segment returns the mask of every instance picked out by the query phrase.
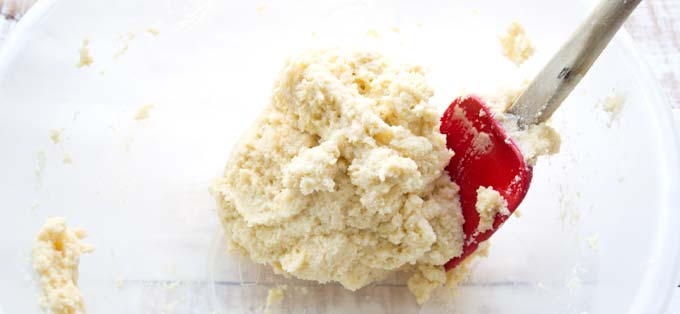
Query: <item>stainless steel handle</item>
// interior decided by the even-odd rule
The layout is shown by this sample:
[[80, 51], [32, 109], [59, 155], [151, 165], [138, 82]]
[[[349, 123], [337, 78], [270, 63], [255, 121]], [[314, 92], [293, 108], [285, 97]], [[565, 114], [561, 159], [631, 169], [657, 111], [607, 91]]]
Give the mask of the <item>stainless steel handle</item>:
[[546, 121], [570, 93], [587, 72], [625, 20], [642, 0], [602, 0], [586, 19], [579, 26], [567, 41], [533, 80], [526, 90], [522, 93], [507, 112], [517, 117], [517, 123], [521, 130], [531, 125]]

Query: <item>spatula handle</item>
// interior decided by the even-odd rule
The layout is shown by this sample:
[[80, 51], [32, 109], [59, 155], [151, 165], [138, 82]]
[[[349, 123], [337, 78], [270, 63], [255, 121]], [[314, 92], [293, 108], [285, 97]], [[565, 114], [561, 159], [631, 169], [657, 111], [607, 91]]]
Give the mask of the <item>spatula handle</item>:
[[642, 0], [602, 0], [586, 19], [582, 22], [569, 39], [552, 58], [510, 108], [508, 112], [516, 117], [518, 125], [522, 130], [531, 125], [546, 121], [575, 87], [607, 45], [626, 19]]

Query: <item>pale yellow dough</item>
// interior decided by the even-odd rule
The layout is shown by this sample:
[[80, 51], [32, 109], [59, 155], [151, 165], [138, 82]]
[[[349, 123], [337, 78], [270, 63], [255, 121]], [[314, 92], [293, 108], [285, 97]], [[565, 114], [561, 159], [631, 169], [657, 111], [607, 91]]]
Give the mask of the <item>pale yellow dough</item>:
[[278, 305], [284, 300], [285, 296], [284, 291], [287, 290], [287, 285], [281, 285], [273, 288], [269, 289], [266, 301], [266, 304], [264, 312], [266, 314], [272, 314], [272, 307]]
[[59, 217], [52, 217], [47, 220], [38, 235], [32, 251], [32, 264], [39, 276], [42, 289], [42, 295], [39, 301], [40, 305], [50, 314], [85, 314], [85, 306], [83, 296], [78, 286], [78, 270], [80, 255], [94, 251], [94, 246], [81, 243], [87, 232], [81, 229], [71, 229], [67, 227], [64, 219]]
[[89, 48], [90, 41], [89, 38], [84, 38], [82, 42], [82, 46], [80, 47], [78, 51], [79, 55], [79, 60], [77, 64], [75, 65], [79, 68], [86, 67], [90, 66], [93, 62], [94, 60], [90, 53]]
[[624, 107], [626, 101], [625, 97], [621, 94], [617, 93], [614, 93], [610, 95], [601, 100], [599, 104], [604, 112], [608, 114], [609, 117], [608, 126], [611, 126], [612, 123], [617, 120], [621, 113]]
[[507, 201], [501, 196], [499, 192], [490, 187], [484, 187], [480, 186], [477, 190], [477, 198], [475, 206], [480, 218], [477, 228], [477, 232], [481, 233], [486, 231], [492, 229], [495, 218], [497, 214], [506, 215], [511, 215], [507, 207]]
[[502, 89], [494, 93], [482, 96], [485, 103], [491, 110], [495, 119], [501, 122], [505, 131], [515, 142], [520, 149], [526, 162], [530, 165], [535, 165], [539, 156], [548, 156], [553, 155], [559, 152], [561, 144], [561, 139], [559, 133], [547, 123], [542, 123], [530, 126], [525, 130], [520, 130], [514, 120], [506, 114], [506, 110], [512, 105], [526, 87], [526, 83], [512, 89]]
[[520, 23], [515, 21], [510, 24], [504, 34], [499, 37], [503, 55], [518, 66], [525, 62], [529, 58], [535, 53], [535, 47], [526, 33], [524, 28]]
[[443, 284], [447, 278], [441, 265], [461, 253], [463, 236], [457, 184], [452, 183], [444, 169], [453, 153], [446, 148], [444, 136], [439, 133], [440, 112], [427, 103], [433, 92], [426, 82], [424, 71], [418, 66], [395, 63], [375, 52], [347, 52], [334, 50], [308, 52], [289, 59], [275, 84], [271, 103], [235, 148], [224, 172], [213, 189], [220, 207], [219, 213], [231, 246], [256, 262], [270, 265], [277, 273], [320, 282], [336, 281], [353, 291], [396, 271], [407, 271], [413, 274], [408, 283], [419, 303], [426, 301], [431, 290]]
[[155, 108], [154, 104], [149, 103], [144, 105], [138, 109], [134, 117], [135, 120], [140, 121], [148, 119], [150, 116], [150, 111]]
[[64, 128], [54, 128], [56, 129], [51, 129], [49, 133], [49, 136], [51, 140], [54, 144], [59, 144], [61, 141], [61, 137], [64, 130]]

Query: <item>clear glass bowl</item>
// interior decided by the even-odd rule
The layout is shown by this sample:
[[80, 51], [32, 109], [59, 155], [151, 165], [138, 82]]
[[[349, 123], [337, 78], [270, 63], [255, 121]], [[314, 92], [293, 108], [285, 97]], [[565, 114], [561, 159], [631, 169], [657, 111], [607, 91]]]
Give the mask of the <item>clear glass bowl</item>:
[[[398, 277], [351, 293], [334, 284], [324, 285], [282, 278], [225, 251], [213, 200], [207, 190], [211, 180], [219, 175], [234, 142], [267, 102], [272, 84], [287, 55], [312, 47], [333, 45], [376, 48], [390, 55], [427, 66], [436, 95], [431, 101], [444, 109], [460, 91], [483, 93], [514, 85], [536, 72], [588, 11], [585, 4], [534, 0], [512, 1], [274, 1], [258, 4], [239, 1], [191, 0], [41, 1], [24, 17], [2, 49], [0, 60], [0, 138], [4, 219], [0, 220], [0, 313], [38, 312], [36, 282], [29, 261], [31, 244], [46, 216], [65, 216], [71, 225], [85, 227], [98, 251], [81, 258], [80, 283], [90, 313], [261, 313], [269, 287], [286, 282], [289, 287], [282, 305], [273, 308], [275, 313], [440, 313], [661, 313], [676, 281], [679, 248], [678, 145], [668, 110], [652, 77], [626, 34], [621, 32], [552, 120], [563, 137], [562, 153], [539, 161], [530, 193], [520, 208], [523, 217], [511, 219], [492, 239], [491, 255], [475, 263], [470, 280], [452, 297], [441, 296], [419, 308]], [[538, 51], [525, 65], [518, 68], [500, 56], [497, 35], [515, 18], [524, 24]], [[616, 92], [627, 99], [620, 117], [611, 122], [597, 102]], [[94, 62], [90, 67], [77, 69], [78, 50], [86, 36]], [[147, 120], [135, 121], [135, 112], [146, 103], [156, 104]], [[65, 128], [61, 145], [52, 144], [47, 136], [51, 128]], [[62, 162], [65, 154], [74, 160], [69, 166]]]

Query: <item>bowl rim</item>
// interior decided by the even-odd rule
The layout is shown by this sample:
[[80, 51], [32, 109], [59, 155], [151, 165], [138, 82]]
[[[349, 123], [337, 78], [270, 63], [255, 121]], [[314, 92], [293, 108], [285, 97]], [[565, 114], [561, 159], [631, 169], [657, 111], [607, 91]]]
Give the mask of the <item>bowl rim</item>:
[[[680, 174], [680, 131], [675, 120], [667, 95], [663, 91], [649, 64], [636, 45], [634, 40], [625, 28], [621, 28], [613, 40], [620, 45], [623, 58], [637, 70], [633, 74], [639, 84], [646, 87], [642, 93], [647, 100], [648, 108], [657, 120], [659, 133], [664, 135], [668, 148], [664, 150], [666, 156], [662, 159], [665, 163], [666, 173], [662, 179], [666, 184], [664, 210], [658, 218], [659, 227], [655, 232], [651, 257], [649, 263], [655, 267], [649, 267], [643, 274], [641, 283], [634, 296], [628, 313], [661, 313], [667, 309], [674, 291], [677, 287], [680, 276], [680, 233], [676, 231], [680, 226], [680, 210], [674, 210], [680, 207], [680, 177], [672, 174]], [[16, 54], [30, 37], [32, 30], [50, 14], [59, 0], [38, 0], [16, 24], [0, 49], [0, 82], [7, 74], [7, 70]], [[576, 3], [587, 13], [592, 1], [582, 0]], [[666, 291], [660, 290], [665, 286], [669, 287]]]

